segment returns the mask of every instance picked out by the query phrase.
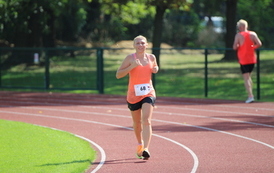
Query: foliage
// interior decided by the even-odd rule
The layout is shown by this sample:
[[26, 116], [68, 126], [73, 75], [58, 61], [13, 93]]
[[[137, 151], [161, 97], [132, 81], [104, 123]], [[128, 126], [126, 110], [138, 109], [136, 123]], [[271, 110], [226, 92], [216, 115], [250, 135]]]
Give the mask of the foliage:
[[164, 22], [163, 41], [167, 43], [174, 46], [179, 47], [184, 47], [188, 46], [191, 41], [198, 37], [199, 27], [200, 22], [199, 18], [195, 12], [191, 10], [190, 11], [172, 10], [168, 10], [166, 13]]
[[144, 1], [148, 4], [155, 6], [157, 6], [168, 9], [174, 9], [185, 10], [189, 10], [190, 8], [190, 6], [193, 2], [193, 0], [146, 0], [148, 1]]
[[192, 4], [192, 8], [200, 17], [209, 16], [223, 16], [224, 18], [225, 4], [225, 0], [194, 0], [194, 3]]
[[102, 8], [102, 12], [103, 10], [104, 14], [110, 15], [111, 17], [118, 18], [120, 19], [122, 23], [127, 24], [136, 24], [140, 23], [141, 19], [142, 19], [149, 15], [152, 16], [155, 14], [155, 11], [153, 7], [149, 7], [142, 3], [136, 3], [132, 1], [129, 1], [125, 3], [117, 3], [119, 2], [114, 3], [109, 0], [104, 0], [108, 2], [107, 3], [103, 3]]
[[[199, 22], [205, 15], [212, 16], [221, 16], [225, 17], [226, 5], [227, 0], [128, 0], [61, 0], [55, 1], [39, 0], [0, 0], [0, 37], [18, 47], [54, 47], [57, 39], [68, 42], [76, 42], [82, 40], [90, 41], [96, 46], [104, 46], [108, 42], [113, 42], [126, 39], [131, 39], [138, 34], [146, 35], [151, 40], [159, 45], [161, 41], [167, 42], [176, 46], [189, 46], [187, 45], [199, 46], [195, 40], [197, 40], [199, 29]], [[251, 29], [257, 32], [266, 47], [274, 45], [273, 41], [267, 38], [273, 38], [273, 27], [274, 23], [271, 18], [273, 13], [274, 2], [271, 0], [252, 0], [248, 1], [244, 0], [238, 0], [237, 19], [243, 18], [248, 20]], [[183, 18], [189, 15], [192, 20], [183, 21], [174, 18], [175, 16]], [[224, 37], [220, 37], [219, 40], [224, 40]], [[164, 29], [162, 34], [161, 32], [162, 26]], [[160, 38], [163, 33], [163, 39]], [[162, 10], [160, 14], [158, 10]]]
[[[104, 31], [104, 35], [100, 38], [96, 38], [92, 41], [98, 41], [103, 42], [107, 40], [118, 41], [126, 39], [126, 38], [131, 39], [134, 37], [132, 33], [136, 30], [136, 26], [138, 27], [142, 25], [144, 20], [148, 20], [150, 26], [149, 26], [143, 30], [149, 30], [151, 27], [151, 23], [152, 23], [150, 19], [155, 15], [155, 11], [154, 7], [148, 6], [144, 4], [138, 3], [131, 1], [118, 1], [102, 0], [101, 13], [105, 19], [98, 23], [97, 28], [102, 30], [98, 32], [101, 33]], [[133, 31], [128, 29], [132, 27]], [[141, 32], [138, 29], [137, 32]]]
[[56, 39], [57, 39], [65, 41], [77, 41], [82, 30], [82, 29], [86, 23], [87, 16], [87, 12], [85, 8], [84, 4], [80, 3], [77, 1], [69, 1], [63, 5], [66, 10], [61, 11], [60, 15], [57, 19], [55, 23], [57, 34]]
[[274, 22], [272, 18], [273, 18], [274, 10], [274, 1], [272, 0], [259, 0], [261, 1], [255, 0], [251, 0], [247, 1], [243, 0], [239, 0], [238, 7], [238, 12], [239, 10], [237, 17], [239, 19], [246, 19], [249, 25], [249, 29], [255, 31], [263, 42], [263, 46], [268, 47], [273, 47], [274, 43], [273, 39], [268, 39], [270, 38], [274, 38]]
[[[22, 1], [18, 0], [10, 0], [6, 1], [1, 1], [0, 18], [1, 28], [1, 38], [5, 39], [17, 46], [29, 47], [54, 46], [54, 40], [49, 39], [55, 39], [55, 33], [60, 36], [65, 35], [66, 38], [74, 38], [78, 34], [81, 29], [85, 20], [85, 13], [81, 1], [66, 1], [68, 0], [51, 1], [50, 3], [46, 0], [26, 0]], [[66, 32], [70, 32], [67, 35]]]

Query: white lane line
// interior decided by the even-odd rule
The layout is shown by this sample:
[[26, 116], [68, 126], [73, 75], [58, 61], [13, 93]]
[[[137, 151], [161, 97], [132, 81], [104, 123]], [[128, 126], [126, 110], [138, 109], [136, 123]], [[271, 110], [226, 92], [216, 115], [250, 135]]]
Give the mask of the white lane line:
[[[89, 139], [79, 135], [74, 134], [74, 133], [69, 132], [65, 131], [68, 133], [69, 133], [88, 142], [98, 149], [100, 152], [101, 157], [100, 162], [90, 173], [94, 173], [96, 172], [102, 167], [106, 160], [106, 156], [105, 152], [102, 147], [93, 141], [92, 141]], [[55, 128], [42, 125], [34, 124], [34, 125], [42, 127], [49, 128], [51, 129], [65, 132], [64, 130], [59, 129]]]
[[[217, 110], [213, 110], [194, 108], [176, 107], [170, 106], [165, 106], [162, 105], [158, 107], [165, 108], [173, 109], [182, 110], [191, 110], [195, 111], [210, 112], [219, 113], [230, 114], [234, 114], [238, 113], [236, 114], [241, 115], [258, 116], [271, 117], [274, 117], [274, 116], [267, 115], [254, 113], [249, 113], [243, 112], [233, 111], [235, 112], [231, 111], [225, 111]], [[256, 108], [253, 109], [256, 111]], [[273, 109], [273, 113], [274, 115], [274, 111]]]
[[[184, 102], [174, 102], [168, 101], [169, 104], [178, 105], [197, 105], [215, 107], [215, 106], [218, 107], [236, 108], [243, 109], [259, 110], [274, 111], [274, 109], [271, 107], [274, 107], [274, 103], [270, 102], [267, 102], [268, 105], [269, 103], [269, 107], [267, 108], [263, 108], [256, 104], [256, 107], [253, 106], [251, 107], [236, 106], [230, 104], [236, 104], [234, 103], [236, 102], [231, 102], [227, 103], [227, 101], [225, 101], [223, 105], [216, 104], [194, 103], [190, 103], [186, 101]], [[78, 97], [70, 97], [70, 100], [66, 99], [67, 100], [58, 100], [58, 102], [66, 103], [70, 103], [89, 104], [94, 104], [92, 103], [107, 105], [116, 105], [120, 103], [118, 101], [118, 103], [114, 101], [118, 99], [112, 100], [110, 100], [115, 102], [112, 103], [108, 102], [106, 104], [105, 100], [114, 99], [112, 98], [106, 98], [108, 97], [102, 98], [96, 98], [96, 100], [95, 101], [91, 99], [90, 101], [81, 100], [79, 101], [71, 99], [73, 98], [82, 99], [84, 98]], [[41, 99], [41, 98], [36, 99], [34, 98], [24, 98], [20, 97], [17, 101], [20, 99], [21, 100], [33, 101], [38, 100], [40, 103]], [[57, 101], [58, 97], [48, 98], [47, 96], [45, 99], [48, 101]], [[13, 102], [11, 101], [5, 101], [4, 99], [11, 99], [8, 97], [2, 97], [1, 100], [2, 98], [4, 102]], [[159, 102], [159, 106], [164, 106], [160, 104], [164, 103], [163, 102], [161, 102], [163, 101]], [[247, 105], [245, 103], [242, 103], [244, 106], [244, 104]], [[97, 100], [102, 100], [101, 102]], [[241, 104], [241, 103], [235, 103], [237, 104]], [[124, 105], [126, 102], [125, 100]], [[83, 99], [87, 99], [88, 98], [86, 98]], [[227, 104], [229, 104], [231, 105], [227, 105]]]
[[[155, 114], [173, 115], [181, 116], [194, 117], [209, 119], [212, 119], [225, 121], [241, 123], [246, 124], [250, 124], [258, 126], [262, 126], [272, 128], [274, 128], [274, 125], [270, 125], [266, 124], [252, 122], [237, 120], [229, 119], [225, 118], [211, 117], [200, 115], [185, 114], [181, 113], [172, 113], [161, 111], [162, 112], [156, 111], [152, 112]], [[48, 110], [57, 111], [70, 112], [86, 114], [98, 114], [103, 115], [114, 116], [113, 114], [102, 113], [92, 112], [81, 111], [67, 110], [63, 110], [51, 108], [32, 107], [27, 107], [23, 106], [24, 107], [19, 107], [17, 108], [31, 109]], [[112, 108], [110, 109], [115, 110], [124, 110], [126, 109]], [[106, 109], [106, 107], [100, 107], [100, 109]], [[125, 117], [127, 116], [117, 115], [116, 116]], [[109, 109], [108, 107], [107, 109]]]
[[182, 147], [186, 149], [192, 156], [194, 160], [194, 164], [192, 169], [191, 172], [191, 173], [195, 173], [197, 171], [199, 163], [198, 157], [196, 155], [193, 151], [184, 145], [180, 143], [169, 138], [164, 137], [156, 134], [153, 134], [153, 136], [157, 136], [158, 137], [169, 141]]
[[[84, 122], [89, 123], [104, 125], [109, 126], [121, 128], [129, 130], [133, 130], [134, 129], [122, 126], [106, 123], [93, 121], [89, 120], [78, 119], [74, 118], [60, 117], [51, 116], [47, 115], [34, 114], [28, 113], [17, 112], [5, 111], [0, 111], [0, 112], [12, 114], [21, 115], [33, 116], [49, 118], [57, 119], [61, 119], [68, 120]], [[193, 167], [191, 173], [195, 173], [197, 171], [198, 165], [199, 163], [198, 158], [194, 152], [187, 147], [182, 144], [175, 141], [171, 139], [159, 135], [153, 134], [153, 136], [160, 137], [163, 139], [168, 139], [168, 141], [172, 142], [182, 147], [186, 149], [190, 153], [193, 158], [194, 162]]]
[[99, 145], [92, 141], [87, 138], [77, 135], [76, 136], [85, 140], [91, 143], [98, 149], [99, 149], [99, 150], [101, 154], [101, 158], [100, 163], [96, 166], [97, 167], [90, 172], [90, 173], [94, 173], [98, 171], [104, 164], [106, 160], [106, 156], [105, 152], [102, 147], [99, 146]]
[[[255, 139], [232, 133], [223, 131], [221, 130], [209, 128], [201, 126], [197, 126], [189, 124], [184, 124], [176, 122], [161, 120], [156, 119], [152, 119], [152, 121], [162, 122], [172, 124], [187, 126], [198, 128], [206, 130], [218, 132], [229, 135], [237, 137], [248, 140], [258, 143], [271, 148], [274, 149], [274, 146], [272, 146], [268, 144]], [[108, 116], [127, 118], [131, 118], [129, 116], [117, 115], [110, 114], [104, 113], [87, 112], [79, 111], [75, 111], [69, 110], [68, 112], [82, 113], [89, 114], [103, 115]], [[34, 114], [28, 114], [26, 113], [25, 115], [42, 116], [44, 115]], [[2, 111], [0, 111], [0, 112], [9, 113], [15, 113], [16, 115], [16, 112]], [[57, 111], [57, 110], [61, 111], [58, 109], [55, 109], [47, 108], [47, 110], [52, 110]], [[60, 110], [62, 111], [66, 111], [67, 110]], [[49, 116], [47, 117], [51, 117], [53, 116]], [[80, 120], [76, 119], [74, 120], [78, 120], [78, 121]], [[73, 119], [72, 117], [71, 119]], [[85, 121], [84, 119], [83, 121]], [[91, 122], [93, 122], [92, 120]]]
[[[265, 124], [253, 122], [248, 121], [244, 121], [232, 119], [224, 118], [213, 117], [200, 115], [191, 114], [177, 113], [173, 113], [161, 111], [154, 110], [153, 114], [176, 115], [180, 116], [195, 117], [208, 119], [212, 119], [225, 121], [241, 123], [246, 124], [250, 124], [258, 126], [262, 126], [272, 128], [274, 128], [274, 125]], [[261, 114], [257, 114], [241, 113], [237, 113], [240, 115], [248, 115], [259, 116], [263, 116], [269, 118], [274, 118], [274, 116], [270, 116]], [[107, 108], [103, 106], [76, 106], [79, 107], [87, 107], [103, 109], [110, 109], [109, 107]], [[117, 110], [128, 111], [127, 109], [119, 108], [110, 108], [113, 110]], [[236, 114], [234, 113], [236, 112], [230, 112], [226, 111], [226, 113]], [[33, 108], [26, 107], [25, 108], [31, 109]], [[168, 107], [169, 109], [173, 109], [172, 107]], [[211, 111], [214, 112], [216, 111]], [[111, 113], [110, 115], [112, 115]]]
[[[246, 109], [252, 109], [252, 110], [256, 109], [261, 110], [274, 111], [274, 109], [271, 109], [272, 106], [272, 108], [274, 107], [274, 103], [267, 102], [268, 105], [269, 103], [269, 108], [264, 108], [258, 107], [261, 105], [253, 105], [257, 107], [244, 107]], [[207, 106], [214, 107], [212, 106], [222, 107], [233, 108], [231, 109], [236, 108], [242, 109], [243, 107], [244, 106], [238, 106], [224, 105], [209, 105], [211, 104], [207, 105]], [[242, 103], [245, 104], [247, 103]], [[251, 104], [253, 104], [252, 102]]]
[[270, 125], [266, 124], [258, 123], [246, 121], [237, 120], [233, 119], [221, 118], [215, 117], [211, 117], [200, 115], [187, 114], [177, 113], [160, 112], [155, 111], [153, 112], [156, 113], [160, 114], [175, 115], [181, 116], [194, 117], [203, 118], [210, 119], [219, 120], [233, 122], [241, 123], [246, 124], [250, 124], [254, 125], [267, 127], [272, 128], [274, 128], [274, 125]]
[[274, 149], [274, 146], [271, 145], [252, 138], [247, 137], [240, 135], [239, 135], [232, 133], [220, 130], [210, 128], [201, 126], [197, 126], [188, 124], [184, 124], [175, 122], [160, 120], [153, 120], [159, 122], [172, 124], [181, 125], [192, 127], [193, 127], [206, 130], [211, 131], [213, 131], [229, 135], [237, 137], [248, 140], [261, 144], [272, 149]]
[[[255, 116], [268, 117], [273, 118], [274, 116], [270, 115], [259, 114], [255, 113], [237, 112], [229, 111], [211, 110], [202, 109], [188, 108], [182, 107], [168, 106], [161, 105], [157, 106], [160, 108], [164, 108], [182, 110], [191, 110], [205, 112], [223, 113], [226, 114], [233, 114], [237, 113], [237, 115], [242, 115]], [[66, 101], [62, 100], [63, 101], [57, 101], [60, 103], [42, 103], [26, 101], [4, 101], [6, 102], [13, 103], [30, 104], [34, 105], [38, 105], [43, 106], [41, 105], [58, 106], [68, 106], [67, 104], [61, 103], [59, 102], [73, 102], [73, 101], [67, 100]], [[91, 107], [91, 105], [90, 106], [80, 105], [74, 105], [72, 106], [83, 107]], [[265, 111], [267, 109], [253, 108], [251, 109], [256, 110], [263, 110]], [[19, 107], [21, 106], [16, 106], [12, 105], [14, 106], [0, 106], [1, 107]], [[104, 108], [104, 106], [92, 106], [93, 107], [100, 108]], [[103, 103], [107, 106], [108, 105], [118, 105], [116, 104], [107, 104]], [[274, 115], [274, 109], [268, 109], [267, 111], [272, 110]], [[211, 105], [206, 105], [209, 106], [214, 107]], [[241, 107], [241, 110], [243, 110], [243, 107]], [[116, 110], [119, 110], [119, 108], [116, 108]], [[25, 99], [28, 100], [30, 99]], [[76, 102], [74, 101], [75, 104]], [[96, 103], [98, 103], [97, 101]], [[113, 109], [115, 109], [114, 107]], [[121, 108], [120, 110], [122, 110]]]

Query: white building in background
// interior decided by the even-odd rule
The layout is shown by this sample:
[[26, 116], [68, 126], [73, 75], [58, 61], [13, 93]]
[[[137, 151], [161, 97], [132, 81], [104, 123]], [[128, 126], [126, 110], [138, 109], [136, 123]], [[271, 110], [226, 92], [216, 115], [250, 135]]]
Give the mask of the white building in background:
[[[216, 33], [223, 33], [225, 32], [224, 19], [223, 17], [217, 16], [211, 16], [212, 24], [213, 24], [213, 28]], [[203, 27], [207, 27], [205, 26], [209, 25], [209, 17], [207, 16], [205, 16], [204, 19], [201, 24]]]

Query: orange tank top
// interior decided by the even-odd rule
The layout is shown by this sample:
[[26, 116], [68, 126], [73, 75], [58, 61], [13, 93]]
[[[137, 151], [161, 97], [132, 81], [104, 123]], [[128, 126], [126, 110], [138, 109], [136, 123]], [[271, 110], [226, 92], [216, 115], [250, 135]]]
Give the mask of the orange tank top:
[[237, 52], [239, 63], [242, 65], [251, 64], [255, 64], [257, 62], [256, 57], [256, 55], [254, 49], [254, 44], [250, 37], [250, 32], [248, 31], [244, 32], [240, 32], [240, 33], [244, 38], [244, 40], [243, 45], [240, 45]]
[[[153, 96], [151, 97], [156, 97], [156, 94], [154, 88], [152, 84], [151, 78], [152, 74], [152, 69], [153, 65], [148, 54], [145, 54], [148, 60], [148, 64], [144, 66], [140, 66], [140, 65], [136, 67], [129, 72], [129, 80], [127, 96], [127, 101], [132, 104], [136, 103], [142, 100], [143, 98]], [[131, 55], [136, 59], [136, 55], [135, 53]]]

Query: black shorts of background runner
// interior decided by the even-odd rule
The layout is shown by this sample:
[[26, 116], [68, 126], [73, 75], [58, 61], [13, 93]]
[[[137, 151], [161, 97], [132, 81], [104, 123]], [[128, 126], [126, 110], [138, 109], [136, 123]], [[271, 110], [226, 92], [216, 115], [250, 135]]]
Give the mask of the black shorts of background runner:
[[241, 70], [242, 74], [247, 73], [251, 73], [252, 72], [254, 68], [254, 64], [248, 64], [246, 65], [240, 65]]
[[133, 111], [137, 110], [141, 108], [143, 103], [148, 103], [152, 105], [153, 106], [154, 106], [156, 99], [155, 97], [147, 97], [141, 100], [141, 101], [134, 104], [128, 103], [127, 101], [128, 105], [128, 108], [132, 111]]

